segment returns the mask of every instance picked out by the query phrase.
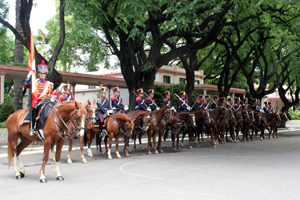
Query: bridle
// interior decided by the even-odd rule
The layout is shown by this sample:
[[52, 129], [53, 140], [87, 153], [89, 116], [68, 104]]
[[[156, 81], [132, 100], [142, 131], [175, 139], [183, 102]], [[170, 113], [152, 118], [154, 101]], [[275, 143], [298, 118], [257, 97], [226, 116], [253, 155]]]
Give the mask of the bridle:
[[114, 114], [111, 116], [110, 116], [112, 119], [117, 129], [119, 129], [121, 133], [122, 133], [128, 137], [132, 134], [125, 132], [123, 129], [126, 127], [126, 131], [128, 130], [128, 127], [130, 123], [130, 121], [129, 121], [125, 123], [124, 123], [122, 127], [119, 126], [119, 124], [115, 118], [114, 120]]
[[[65, 140], [64, 134], [64, 130], [58, 123], [54, 114], [54, 108], [56, 113], [59, 117], [59, 118], [62, 122], [65, 127], [66, 127], [68, 131], [68, 135], [71, 137], [73, 134], [79, 130], [85, 129], [83, 128], [85, 127], [78, 126], [77, 123], [78, 118], [81, 118], [75, 115], [78, 111], [79, 113], [80, 111], [82, 118], [83, 116], [80, 110], [76, 108], [75, 109], [67, 122], [66, 124], [65, 122], [62, 118], [58, 111], [56, 106], [55, 105], [52, 107], [52, 111], [53, 119], [55, 123], [55, 128], [58, 134], [61, 138], [61, 139]], [[72, 131], [68, 128], [68, 124], [71, 122], [74, 128], [74, 130]], [[63, 135], [60, 134], [58, 128], [62, 131]], [[72, 120], [71, 120], [74, 115], [74, 123], [73, 124]]]
[[93, 111], [94, 110], [90, 109], [91, 105], [88, 105], [86, 109], [87, 111], [88, 117], [88, 121], [91, 125], [94, 119], [95, 121], [96, 119], [97, 118], [89, 115], [89, 111]]

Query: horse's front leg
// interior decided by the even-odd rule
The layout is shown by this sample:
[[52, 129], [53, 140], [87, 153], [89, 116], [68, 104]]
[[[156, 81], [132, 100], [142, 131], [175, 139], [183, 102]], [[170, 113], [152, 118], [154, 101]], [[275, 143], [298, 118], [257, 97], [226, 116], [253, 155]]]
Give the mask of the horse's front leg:
[[80, 143], [81, 157], [82, 163], [87, 163], [87, 161], [84, 156], [84, 140], [83, 142], [84, 138], [85, 137], [81, 137], [80, 139]]
[[59, 180], [64, 180], [64, 179], [61, 174], [59, 168], [59, 163], [61, 156], [61, 152], [64, 142], [64, 140], [62, 140], [58, 143], [57, 143], [56, 147], [56, 151], [55, 160], [56, 158], [55, 167], [56, 179]]
[[189, 148], [192, 149], [194, 148], [192, 146], [193, 142], [193, 132], [192, 134], [193, 130], [192, 132], [193, 129], [191, 128], [190, 127], [188, 131], [189, 141]]
[[155, 131], [154, 132], [152, 137], [153, 139], [153, 147], [155, 154], [158, 154], [158, 152], [156, 148], [156, 138], [158, 130], [157, 130]]
[[69, 141], [69, 146], [67, 158], [67, 162], [68, 164], [72, 164], [71, 155], [72, 147], [73, 143], [73, 140], [70, 136]]
[[54, 161], [55, 163], [55, 154], [54, 147], [55, 143], [51, 143], [50, 154], [50, 160]]
[[162, 144], [161, 146], [162, 142], [163, 130], [161, 129], [158, 130], [159, 135], [158, 142], [158, 150], [161, 154], [163, 152], [162, 147], [161, 148]]
[[149, 130], [151, 131], [148, 131], [148, 141], [147, 150], [149, 155], [153, 153], [150, 151], [151, 140], [151, 136], [153, 135], [153, 130]]
[[[108, 159], [112, 159], [111, 152], [112, 143], [113, 137], [113, 133], [109, 133], [109, 144], [107, 152], [108, 158]], [[107, 139], [107, 136], [106, 137]]]
[[[92, 141], [95, 136], [95, 133], [91, 130], [86, 130], [86, 134], [85, 132], [86, 136], [88, 145], [87, 153], [88, 157], [93, 158], [92, 150], [91, 149], [91, 145]], [[100, 144], [99, 147], [102, 152], [101, 146]]]
[[[120, 133], [117, 133], [115, 137], [116, 151], [117, 158], [121, 158], [119, 151], [119, 141]], [[125, 144], [124, 146], [126, 146]]]
[[[48, 161], [49, 156], [49, 152], [50, 148], [52, 141], [51, 143], [51, 138], [49, 137], [45, 139], [44, 144], [44, 149], [43, 162], [40, 172], [40, 182], [42, 183], [46, 183], [47, 181], [45, 175], [45, 168]], [[56, 160], [55, 164], [57, 167], [57, 157]], [[59, 152], [56, 152], [56, 156], [57, 154]], [[58, 147], [58, 144], [57, 145]]]
[[124, 136], [124, 153], [126, 157], [130, 156], [128, 152], [129, 144], [129, 137], [125, 135]]
[[[142, 136], [141, 130], [138, 135], [139, 142], [140, 146], [140, 148], [143, 152], [144, 149], [142, 145], [142, 140], [141, 142]], [[150, 144], [151, 146], [151, 143]]]

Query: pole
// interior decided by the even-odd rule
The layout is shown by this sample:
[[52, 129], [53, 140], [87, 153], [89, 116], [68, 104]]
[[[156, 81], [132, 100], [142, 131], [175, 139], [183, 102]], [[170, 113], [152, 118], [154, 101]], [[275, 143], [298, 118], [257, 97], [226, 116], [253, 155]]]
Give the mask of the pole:
[[[158, 107], [152, 99], [150, 97], [150, 99], [152, 102], [156, 107], [157, 109]], [[145, 94], [149, 99], [149, 97], [145, 92]]]

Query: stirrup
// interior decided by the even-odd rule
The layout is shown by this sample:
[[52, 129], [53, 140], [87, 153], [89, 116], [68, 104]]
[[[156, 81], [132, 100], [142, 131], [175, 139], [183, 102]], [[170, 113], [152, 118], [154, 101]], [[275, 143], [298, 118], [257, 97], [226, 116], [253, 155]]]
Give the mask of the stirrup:
[[33, 136], [37, 134], [37, 133], [36, 129], [31, 129], [30, 131], [30, 135]]
[[105, 128], [104, 130], [103, 130], [99, 133], [100, 137], [104, 137], [109, 135], [108, 134]]

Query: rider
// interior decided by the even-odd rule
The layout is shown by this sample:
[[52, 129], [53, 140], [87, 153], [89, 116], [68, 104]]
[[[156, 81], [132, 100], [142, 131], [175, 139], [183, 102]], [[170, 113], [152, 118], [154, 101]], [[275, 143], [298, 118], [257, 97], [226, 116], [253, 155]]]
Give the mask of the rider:
[[203, 99], [204, 95], [199, 95], [197, 101], [195, 103], [195, 107], [196, 111], [200, 110], [204, 110], [205, 106], [204, 108], [204, 97]]
[[[44, 61], [43, 59], [40, 64], [38, 66], [38, 74], [39, 79], [36, 79], [35, 86], [36, 84], [36, 90], [32, 95], [32, 113], [30, 127], [30, 135], [34, 135], [37, 134], [36, 130], [36, 120], [38, 112], [38, 108], [41, 106], [40, 103], [42, 100], [53, 95], [53, 83], [49, 81], [45, 80], [47, 72], [47, 66]], [[25, 81], [24, 87], [27, 88], [31, 88], [31, 80], [28, 76]], [[38, 131], [42, 132], [42, 128]]]
[[263, 109], [265, 113], [270, 113], [270, 111], [267, 104], [267, 100], [266, 102], [265, 100]]
[[172, 102], [170, 98], [170, 91], [166, 91], [163, 93], [167, 96], [165, 97], [167, 98], [163, 99], [162, 103], [163, 101], [163, 107], [168, 106], [170, 106], [172, 114], [173, 116], [174, 114], [175, 110], [174, 112], [174, 107], [172, 106]]
[[214, 95], [214, 100], [211, 106], [211, 110], [212, 108], [213, 110], [217, 108], [218, 106], [218, 102], [219, 96], [218, 95]]
[[274, 113], [275, 112], [272, 105], [270, 104], [273, 102], [269, 101], [268, 102], [268, 109], [270, 113]]
[[206, 94], [205, 97], [204, 110], [206, 110], [210, 109], [211, 106], [210, 101], [210, 95], [208, 94]]
[[221, 97], [220, 100], [221, 100], [220, 105], [224, 107], [226, 107], [226, 98], [225, 97]]
[[259, 111], [260, 108], [257, 104], [257, 99], [254, 99], [253, 101], [252, 110], [257, 111]]
[[97, 107], [98, 105], [97, 114], [97, 120], [99, 123], [99, 135], [102, 137], [107, 135], [107, 133], [105, 125], [106, 119], [107, 119], [108, 111], [109, 110], [111, 109], [109, 104], [109, 100], [106, 97], [107, 89], [104, 85], [103, 87], [100, 87], [99, 90], [101, 95], [97, 100]]
[[117, 86], [113, 88], [113, 93], [114, 91], [115, 96], [111, 98], [112, 109], [114, 110], [114, 113], [124, 113], [124, 106], [122, 100], [122, 98], [120, 98], [120, 90], [118, 86]]
[[[136, 104], [135, 108], [136, 112], [138, 110], [142, 110], [147, 111], [147, 107], [144, 100], [144, 93], [143, 88], [141, 88], [137, 90], [138, 96], [135, 101], [135, 106]], [[136, 122], [135, 127], [137, 128], [141, 128], [142, 126], [142, 124], [143, 122], [141, 118], [140, 120]], [[144, 134], [143, 131], [142, 134]]]
[[233, 103], [232, 100], [232, 99], [229, 95], [227, 98], [227, 102], [228, 100], [226, 107], [228, 108], [232, 108], [230, 109], [234, 110], [232, 103]]
[[246, 98], [243, 98], [243, 102], [245, 103], [242, 104], [242, 108], [249, 110], [250, 108], [248, 102], [248, 98], [244, 97]]
[[63, 88], [65, 92], [66, 93], [61, 96], [60, 95], [61, 91], [60, 91], [56, 94], [56, 98], [58, 99], [58, 97], [61, 102], [68, 101], [74, 101], [75, 99], [75, 98], [73, 95], [72, 97], [70, 84], [66, 84], [61, 88]]
[[240, 97], [237, 97], [235, 98], [236, 102], [234, 106], [233, 105], [233, 110], [240, 110], [241, 108], [240, 101]]
[[145, 100], [147, 106], [151, 108], [151, 111], [153, 111], [157, 109], [157, 107], [155, 103], [154, 96], [154, 89], [150, 89], [148, 90], [149, 96], [146, 100], [146, 102]]
[[181, 98], [178, 99], [178, 111], [181, 112], [185, 112], [190, 110], [189, 105], [188, 107], [188, 102], [186, 98], [186, 94], [185, 91], [181, 91], [180, 94], [181, 94]]

